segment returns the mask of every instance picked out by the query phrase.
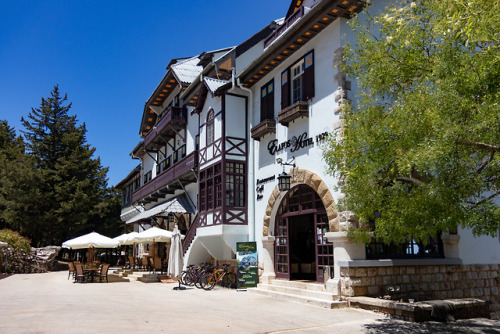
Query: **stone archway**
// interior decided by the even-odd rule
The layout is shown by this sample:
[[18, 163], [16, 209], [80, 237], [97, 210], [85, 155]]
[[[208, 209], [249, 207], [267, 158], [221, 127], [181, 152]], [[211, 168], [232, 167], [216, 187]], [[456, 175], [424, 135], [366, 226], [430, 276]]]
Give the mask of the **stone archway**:
[[[297, 184], [305, 184], [312, 188], [320, 197], [326, 209], [329, 225], [329, 232], [340, 232], [340, 226], [339, 215], [331, 193], [325, 182], [316, 174], [308, 170], [297, 168], [299, 167], [293, 167], [290, 172], [292, 185]], [[273, 209], [277, 203], [276, 203], [280, 196], [280, 192], [276, 184], [268, 201], [264, 218], [263, 231], [263, 236], [265, 237], [269, 236], [269, 230]]]

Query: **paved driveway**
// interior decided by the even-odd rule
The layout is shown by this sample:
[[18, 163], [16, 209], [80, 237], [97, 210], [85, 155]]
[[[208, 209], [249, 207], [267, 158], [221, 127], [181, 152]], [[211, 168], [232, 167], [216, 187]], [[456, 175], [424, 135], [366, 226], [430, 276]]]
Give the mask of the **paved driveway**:
[[[194, 289], [176, 291], [172, 289], [176, 284], [125, 282], [74, 284], [71, 279], [67, 281], [67, 272], [53, 272], [45, 274], [14, 275], [0, 280], [0, 333], [205, 333], [408, 333], [430, 333], [440, 329], [447, 333], [448, 325], [430, 324], [426, 327], [410, 323], [389, 321], [381, 315], [356, 309], [329, 310], [301, 304], [283, 301], [244, 291], [240, 292], [219, 288], [209, 291]], [[480, 323], [482, 330], [491, 330], [493, 334], [500, 328], [500, 324], [484, 320]], [[457, 333], [457, 330], [476, 328], [459, 326], [452, 333]]]

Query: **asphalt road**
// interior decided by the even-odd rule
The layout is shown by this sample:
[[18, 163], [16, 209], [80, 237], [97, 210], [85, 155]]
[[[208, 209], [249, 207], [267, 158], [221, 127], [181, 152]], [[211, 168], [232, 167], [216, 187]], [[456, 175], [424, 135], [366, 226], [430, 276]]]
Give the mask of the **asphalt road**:
[[130, 282], [114, 279], [109, 283], [75, 283], [67, 279], [67, 272], [52, 272], [44, 274], [19, 274], [0, 279], [0, 333], [186, 333], [400, 333], [500, 333], [500, 322], [484, 319], [448, 324], [433, 323], [417, 324], [386, 319], [383, 315], [356, 309], [329, 310], [307, 305], [279, 300], [246, 291], [239, 291], [217, 288], [211, 291], [205, 291], [194, 288], [181, 291], [173, 290], [176, 284]]

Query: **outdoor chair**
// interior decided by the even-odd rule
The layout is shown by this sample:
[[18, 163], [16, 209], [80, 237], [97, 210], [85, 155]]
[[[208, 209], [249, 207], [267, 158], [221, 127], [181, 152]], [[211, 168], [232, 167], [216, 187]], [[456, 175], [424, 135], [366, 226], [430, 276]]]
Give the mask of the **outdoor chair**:
[[73, 278], [75, 278], [75, 267], [73, 262], [68, 262], [68, 280], [71, 275], [73, 275]]
[[162, 261], [159, 257], [155, 257], [153, 261], [153, 258], [151, 257], [148, 258], [149, 262], [150, 272], [155, 273], [157, 273], [159, 270], [163, 275]]
[[132, 256], [128, 256], [129, 264], [129, 268], [131, 269], [135, 269], [135, 261], [133, 257]]
[[143, 269], [147, 271], [149, 267], [148, 259], [149, 258], [145, 256], [143, 257], [142, 257], [141, 261], [141, 265]]
[[108, 278], [108, 271], [110, 264], [103, 263], [101, 267], [100, 268], [99, 272], [97, 273], [97, 277], [99, 277], [99, 282], [103, 282], [101, 281], [105, 278], [107, 283], [109, 283]]
[[75, 264], [75, 268], [76, 272], [75, 281], [76, 282], [80, 281], [82, 283], [90, 278], [90, 274], [88, 274], [84, 273], [83, 266], [84, 265], [77, 263], [79, 264]]

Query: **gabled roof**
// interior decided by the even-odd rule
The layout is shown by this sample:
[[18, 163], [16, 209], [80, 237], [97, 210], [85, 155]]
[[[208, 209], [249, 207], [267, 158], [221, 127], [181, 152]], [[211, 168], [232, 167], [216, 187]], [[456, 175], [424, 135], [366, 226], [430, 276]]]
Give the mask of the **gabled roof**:
[[218, 90], [226, 85], [231, 83], [230, 81], [226, 80], [221, 80], [213, 78], [208, 77], [204, 77], [206, 78], [203, 78], [205, 84], [212, 94], [216, 95], [217, 92], [218, 94]]
[[[238, 74], [238, 79], [246, 87], [251, 87], [272, 71], [292, 55], [304, 46], [325, 28], [340, 17], [349, 19], [357, 13], [361, 11], [366, 4], [365, 0], [320, 0], [311, 8], [307, 10], [302, 6], [286, 19], [285, 23], [270, 36], [265, 41], [265, 50], [246, 68]], [[294, 7], [299, 1], [291, 3]]]
[[140, 174], [141, 168], [141, 164], [139, 164], [123, 179], [117, 184], [116, 183], [115, 188], [119, 189], [123, 189], [136, 175]]
[[202, 71], [204, 67], [197, 65], [200, 61], [198, 57], [192, 57], [192, 58], [180, 61], [176, 63], [171, 65], [171, 69], [178, 82], [179, 82], [184, 86], [191, 84], [199, 75]]

